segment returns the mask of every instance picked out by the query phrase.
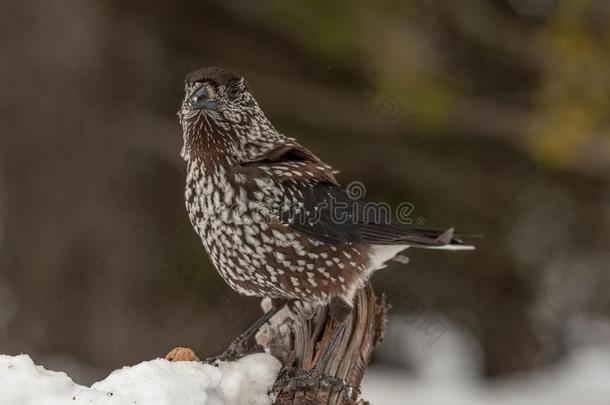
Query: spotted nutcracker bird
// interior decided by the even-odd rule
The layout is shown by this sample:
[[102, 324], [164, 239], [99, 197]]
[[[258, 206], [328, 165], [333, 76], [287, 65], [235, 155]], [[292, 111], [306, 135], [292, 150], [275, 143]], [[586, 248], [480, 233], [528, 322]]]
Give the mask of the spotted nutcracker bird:
[[471, 249], [453, 236], [453, 229], [442, 231], [414, 229], [403, 224], [390, 215], [376, 215], [374, 205], [352, 195], [338, 183], [334, 176], [339, 173], [306, 148], [276, 130], [257, 103], [244, 78], [222, 68], [203, 68], [188, 75], [185, 84], [185, 97], [178, 113], [183, 132], [184, 146], [181, 154], [187, 163], [186, 206], [191, 223], [200, 238], [214, 266], [226, 282], [240, 294], [277, 299], [298, 300], [330, 305], [332, 316], [341, 323], [349, 313], [355, 293], [375, 272], [407, 247], [451, 249]]

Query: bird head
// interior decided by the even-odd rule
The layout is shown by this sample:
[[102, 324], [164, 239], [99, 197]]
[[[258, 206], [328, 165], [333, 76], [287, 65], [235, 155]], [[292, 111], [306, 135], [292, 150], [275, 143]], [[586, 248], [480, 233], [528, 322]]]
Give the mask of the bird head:
[[185, 81], [185, 96], [178, 114], [183, 129], [184, 143], [182, 156], [187, 160], [195, 156], [202, 157], [206, 155], [214, 155], [223, 154], [231, 156], [238, 161], [247, 159], [249, 153], [248, 148], [266, 142], [269, 135], [275, 131], [254, 98], [245, 79], [226, 69], [211, 67], [197, 70], [188, 75]]
[[229, 112], [236, 109], [246, 109], [251, 106], [252, 97], [245, 79], [228, 70], [213, 67], [211, 68], [204, 68], [194, 71], [186, 77], [185, 84], [185, 96], [179, 113], [183, 114], [183, 118], [200, 113], [207, 113], [213, 115], [217, 115], [212, 112], [218, 113]]

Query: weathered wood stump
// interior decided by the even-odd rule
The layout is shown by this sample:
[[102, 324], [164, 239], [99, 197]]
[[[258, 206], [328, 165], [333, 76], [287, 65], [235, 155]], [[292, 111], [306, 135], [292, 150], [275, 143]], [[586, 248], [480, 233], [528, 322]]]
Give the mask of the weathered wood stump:
[[[293, 388], [279, 388], [274, 392], [276, 405], [300, 405], [311, 404], [332, 405], [365, 404], [359, 397], [361, 382], [372, 353], [382, 340], [385, 333], [388, 306], [383, 295], [377, 297], [369, 283], [356, 294], [354, 310], [346, 322], [347, 326], [344, 330], [329, 360], [322, 371], [325, 376], [340, 378], [354, 389], [350, 392], [328, 385], [322, 380], [315, 384]], [[266, 324], [262, 326], [256, 336], [257, 342], [280, 360], [285, 367], [294, 367], [304, 370], [311, 370], [317, 363], [323, 350], [329, 343], [333, 330], [337, 326], [330, 316], [326, 307], [313, 308], [307, 304], [297, 303], [281, 310]], [[278, 377], [278, 382], [291, 378], [289, 371], [285, 369]]]

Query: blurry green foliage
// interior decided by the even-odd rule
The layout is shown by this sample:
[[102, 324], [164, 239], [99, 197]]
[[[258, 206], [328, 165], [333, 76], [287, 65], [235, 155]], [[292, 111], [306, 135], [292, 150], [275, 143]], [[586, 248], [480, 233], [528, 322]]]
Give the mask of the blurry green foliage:
[[[322, 60], [375, 73], [372, 85], [377, 91], [377, 97], [395, 97], [409, 114], [431, 133], [441, 133], [454, 127], [453, 116], [458, 107], [472, 105], [471, 95], [464, 91], [468, 81], [479, 79], [476, 72], [456, 71], [456, 58], [470, 47], [489, 54], [486, 58], [506, 59], [507, 73], [496, 76], [496, 82], [509, 82], [503, 86], [516, 91], [512, 97], [522, 97], [517, 92], [523, 88], [522, 79], [508, 70], [533, 70], [536, 75], [535, 88], [529, 89], [529, 109], [522, 112], [528, 116], [523, 134], [516, 134], [522, 139], [521, 146], [542, 163], [557, 167], [569, 167], [582, 163], [593, 150], [598, 158], [610, 159], [608, 140], [610, 93], [610, 10], [601, 2], [592, 0], [541, 2], [539, 6], [516, 1], [483, 2], [474, 0], [460, 2], [392, 1], [328, 1], [317, 0], [306, 2], [274, 1], [273, 6], [274, 21], [291, 28], [298, 41]], [[514, 15], [526, 9], [539, 10], [539, 15]], [[477, 68], [485, 76], [487, 67], [483, 58]], [[478, 113], [476, 105], [468, 111]], [[507, 12], [510, 7], [514, 7], [514, 14]], [[477, 115], [470, 118], [476, 125]]]
[[[562, 3], [537, 38], [537, 44], [543, 64], [544, 71], [537, 96], [538, 100], [537, 118], [530, 134], [533, 153], [543, 162], [562, 167], [567, 166], [574, 160], [580, 158], [583, 152], [597, 136], [608, 138], [609, 124], [608, 114], [610, 105], [610, 50], [608, 38], [610, 38], [610, 25], [606, 23], [598, 25], [592, 24], [594, 10], [591, 1], [567, 1]], [[600, 151], [610, 158], [610, 150]]]

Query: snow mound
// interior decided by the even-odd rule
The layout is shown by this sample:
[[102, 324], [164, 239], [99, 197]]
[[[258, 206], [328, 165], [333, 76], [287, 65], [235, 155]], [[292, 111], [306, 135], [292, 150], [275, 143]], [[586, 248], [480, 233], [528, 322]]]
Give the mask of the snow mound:
[[224, 363], [217, 367], [197, 362], [172, 362], [162, 359], [158, 359], [113, 371], [107, 378], [88, 387], [76, 384], [65, 373], [45, 370], [42, 366], [36, 366], [28, 355], [10, 356], [0, 354], [0, 405], [85, 405], [247, 405], [268, 405], [272, 403], [267, 393], [274, 382], [281, 365], [278, 360], [267, 354], [260, 353], [247, 356], [237, 361]]

